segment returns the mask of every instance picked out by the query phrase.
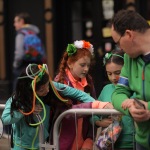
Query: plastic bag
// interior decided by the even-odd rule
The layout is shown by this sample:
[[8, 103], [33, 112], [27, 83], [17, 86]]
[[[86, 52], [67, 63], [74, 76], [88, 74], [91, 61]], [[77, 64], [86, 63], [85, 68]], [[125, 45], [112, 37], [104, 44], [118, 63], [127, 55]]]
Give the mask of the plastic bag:
[[114, 142], [115, 143], [119, 136], [122, 130], [121, 122], [120, 119], [115, 119], [112, 124], [111, 124], [106, 128], [103, 130], [102, 131], [99, 136], [98, 140], [96, 142], [97, 147], [101, 149], [99, 150], [111, 150], [113, 146]]

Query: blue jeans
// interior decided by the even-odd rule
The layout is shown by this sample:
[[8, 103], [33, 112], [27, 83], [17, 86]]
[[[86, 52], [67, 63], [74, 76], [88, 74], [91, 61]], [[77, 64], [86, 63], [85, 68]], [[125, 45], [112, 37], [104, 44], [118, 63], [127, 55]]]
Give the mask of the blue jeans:
[[148, 150], [145, 148], [141, 145], [137, 143], [136, 144], [136, 150]]

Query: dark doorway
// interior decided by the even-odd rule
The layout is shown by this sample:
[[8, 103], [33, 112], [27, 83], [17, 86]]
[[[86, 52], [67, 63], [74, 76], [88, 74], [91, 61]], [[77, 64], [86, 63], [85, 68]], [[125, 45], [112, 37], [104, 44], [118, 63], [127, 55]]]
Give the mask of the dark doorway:
[[[104, 20], [102, 6], [102, 1], [100, 0], [53, 0], [54, 12], [54, 44], [55, 68], [55, 72], [56, 72], [63, 52], [66, 48], [68, 43], [71, 43], [76, 40], [86, 40], [92, 43], [94, 47], [95, 55], [95, 65], [92, 67], [91, 74], [93, 78], [97, 94], [98, 95], [105, 84], [107, 80], [106, 76], [105, 75], [105, 69], [103, 65], [104, 47], [105, 40], [102, 36], [102, 28], [106, 25], [106, 21]], [[117, 9], [117, 6], [121, 7], [123, 5], [121, 0], [121, 2], [117, 1], [114, 8], [116, 13]], [[110, 38], [109, 41], [114, 42]]]
[[10, 81], [11, 83], [12, 75], [12, 66], [14, 54], [15, 44], [15, 36], [16, 32], [13, 25], [14, 16], [18, 13], [23, 12], [27, 12], [31, 15], [31, 19], [32, 23], [38, 26], [40, 30], [40, 35], [39, 35], [42, 39], [44, 43], [45, 39], [45, 33], [44, 14], [44, 1], [42, 0], [7, 0], [5, 1], [4, 2], [4, 11], [5, 23], [4, 21], [5, 29], [5, 44], [6, 60], [6, 64], [7, 68], [6, 73], [6, 79]]

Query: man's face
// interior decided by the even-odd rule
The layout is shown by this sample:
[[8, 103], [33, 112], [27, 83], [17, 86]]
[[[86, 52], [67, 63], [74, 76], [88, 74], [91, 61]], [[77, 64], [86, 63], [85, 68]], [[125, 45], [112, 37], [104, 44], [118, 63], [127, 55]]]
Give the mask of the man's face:
[[113, 39], [117, 46], [132, 58], [135, 58], [139, 55], [137, 51], [139, 49], [135, 48], [135, 37], [133, 31], [129, 30], [126, 30], [124, 34], [122, 35], [119, 34], [115, 31], [113, 25], [111, 28], [111, 34]]
[[23, 27], [24, 25], [24, 20], [16, 16], [14, 19], [14, 26], [16, 30], [16, 31]]

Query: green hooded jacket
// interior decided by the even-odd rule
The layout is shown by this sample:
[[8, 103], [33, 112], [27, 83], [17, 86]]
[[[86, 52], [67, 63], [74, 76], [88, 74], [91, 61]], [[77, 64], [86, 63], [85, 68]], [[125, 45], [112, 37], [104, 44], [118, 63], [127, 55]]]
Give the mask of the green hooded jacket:
[[[121, 105], [124, 100], [127, 99], [133, 95], [133, 91], [135, 94], [137, 99], [143, 100], [147, 102], [148, 102], [148, 108], [150, 111], [150, 63], [145, 63], [141, 57], [140, 56], [136, 58], [131, 58], [126, 54], [125, 53], [124, 60], [124, 65], [122, 69], [119, 81], [114, 92], [112, 96], [112, 102], [115, 108], [116, 109], [129, 116], [130, 116], [129, 111], [128, 109], [124, 110], [125, 109], [122, 109]], [[136, 142], [140, 144], [147, 149], [150, 149], [150, 120], [147, 121], [139, 122], [136, 123], [136, 132], [135, 136]]]

